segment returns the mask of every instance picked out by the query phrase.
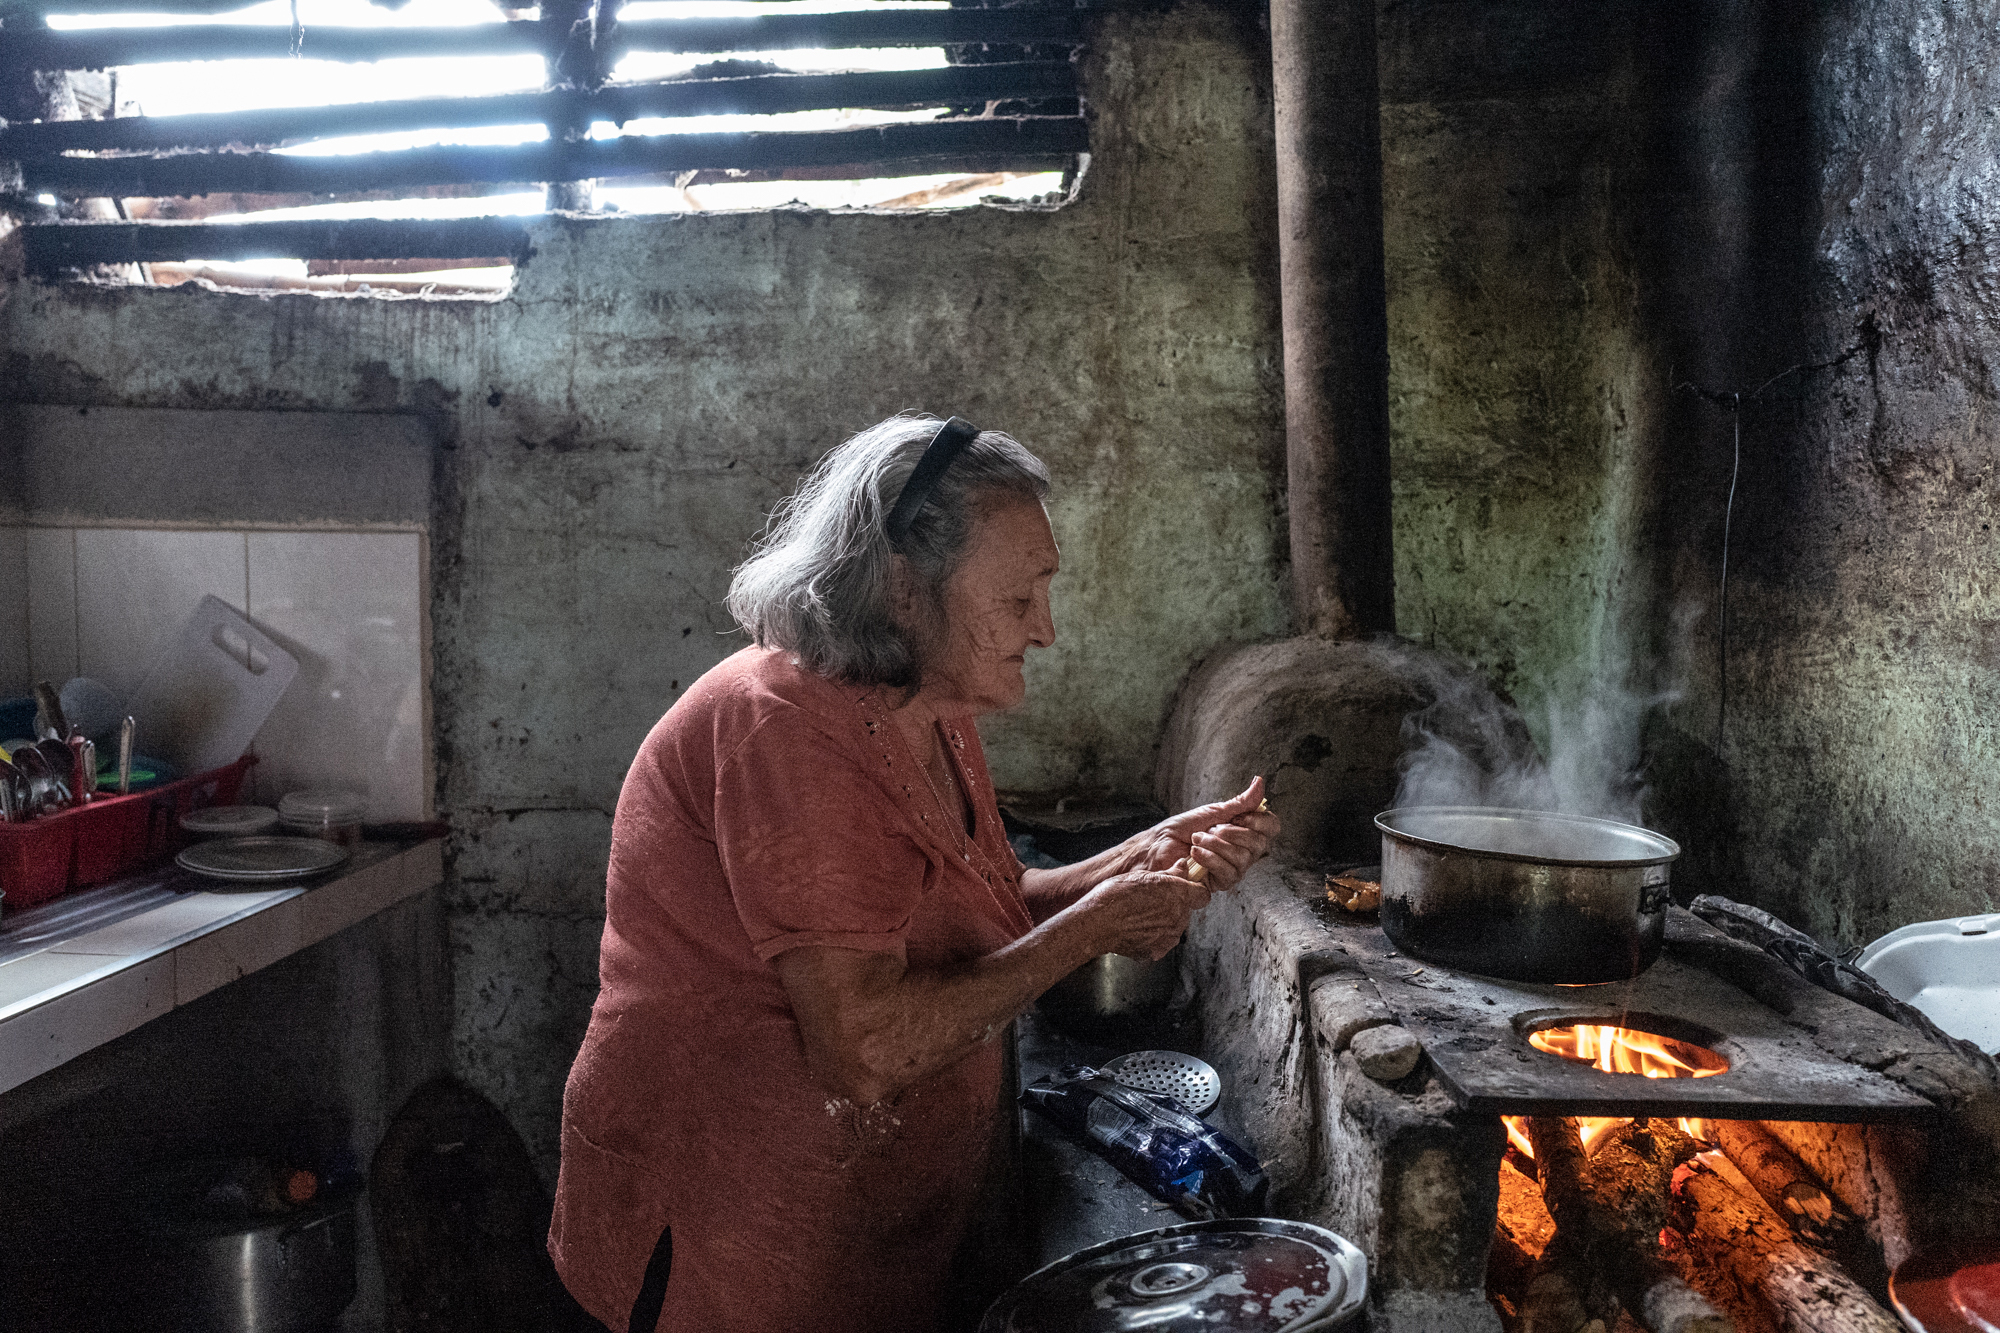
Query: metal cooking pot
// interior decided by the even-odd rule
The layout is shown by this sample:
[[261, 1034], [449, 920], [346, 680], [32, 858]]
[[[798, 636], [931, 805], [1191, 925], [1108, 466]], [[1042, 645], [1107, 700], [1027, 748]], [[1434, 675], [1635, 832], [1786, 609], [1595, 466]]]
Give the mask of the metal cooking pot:
[[1059, 1259], [1024, 1278], [992, 1304], [978, 1326], [978, 1333], [1310, 1333], [1328, 1333], [1358, 1319], [1367, 1296], [1367, 1257], [1339, 1234], [1305, 1222], [1245, 1217], [1188, 1223], [1112, 1239]]
[[1157, 962], [1114, 954], [1099, 955], [1063, 978], [1041, 997], [1036, 1007], [1058, 1021], [1089, 1023], [1143, 1017], [1163, 1011], [1175, 1001], [1179, 989], [1183, 945], [1178, 944]]
[[202, 1333], [321, 1333], [332, 1326], [356, 1295], [357, 1194], [332, 1194], [280, 1216], [211, 1217], [189, 1207], [186, 1199], [148, 1179], [129, 1197], [110, 1201], [108, 1215], [69, 1220], [74, 1232], [65, 1244], [48, 1246], [9, 1271], [5, 1326], [45, 1333], [128, 1333], [132, 1329], [198, 1330]]
[[1470, 972], [1520, 981], [1565, 984], [1608, 982], [1633, 977], [1655, 962], [1663, 944], [1670, 864], [1681, 852], [1673, 840], [1635, 825], [1592, 817], [1487, 807], [1412, 807], [1386, 811], [1373, 821], [1382, 834], [1381, 922], [1391, 941], [1413, 957]]

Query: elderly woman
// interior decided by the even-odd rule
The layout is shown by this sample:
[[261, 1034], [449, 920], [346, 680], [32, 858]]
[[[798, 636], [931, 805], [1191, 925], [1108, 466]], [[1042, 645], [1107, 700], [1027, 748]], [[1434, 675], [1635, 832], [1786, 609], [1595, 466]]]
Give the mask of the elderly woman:
[[657, 723], [629, 769], [613, 828], [598, 1000], [564, 1097], [561, 1172], [549, 1245], [563, 1279], [584, 1307], [611, 1328], [716, 1333], [888, 1333], [936, 1329], [954, 1250], [965, 1236], [1004, 1107], [1001, 1038], [1009, 1023], [1059, 978], [1100, 953], [1162, 957], [1212, 892], [1233, 886], [1277, 833], [1258, 780], [1238, 798], [1182, 814], [1090, 860], [1057, 870], [1023, 870], [1005, 838], [973, 719], [1023, 700], [1025, 654], [1054, 642], [1049, 597], [1059, 555], [1042, 503], [1050, 486], [1044, 464], [1007, 435], [921, 417], [892, 417], [831, 452], [776, 515], [761, 549], [736, 573], [728, 605], [755, 642], [707, 673]]

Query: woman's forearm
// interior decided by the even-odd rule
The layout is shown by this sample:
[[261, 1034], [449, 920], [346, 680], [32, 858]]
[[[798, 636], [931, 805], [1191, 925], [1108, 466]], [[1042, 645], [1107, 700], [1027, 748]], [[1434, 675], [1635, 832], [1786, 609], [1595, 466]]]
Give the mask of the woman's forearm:
[[1050, 869], [1026, 869], [1023, 874], [1022, 891], [1032, 919], [1038, 923], [1046, 921], [1080, 899], [1103, 880], [1138, 867], [1142, 834], [1083, 861]]
[[860, 1104], [870, 1105], [953, 1065], [995, 1037], [1053, 983], [1105, 948], [1089, 920], [1059, 911], [1023, 938], [969, 963], [941, 969], [910, 968], [895, 956], [829, 948], [803, 948], [782, 954], [775, 961], [802, 1029], [810, 1065], [824, 1083]]
[[1161, 873], [1132, 872], [1098, 882], [1083, 901], [1064, 908], [1020, 938], [987, 955], [943, 968], [912, 968], [902, 956], [812, 945], [788, 951], [773, 960], [798, 1022], [810, 1067], [831, 1090], [867, 1105], [944, 1070], [996, 1036], [1040, 994], [1088, 959], [1110, 951], [1157, 958], [1170, 949], [1194, 911], [1207, 901], [1208, 891], [1192, 881]]

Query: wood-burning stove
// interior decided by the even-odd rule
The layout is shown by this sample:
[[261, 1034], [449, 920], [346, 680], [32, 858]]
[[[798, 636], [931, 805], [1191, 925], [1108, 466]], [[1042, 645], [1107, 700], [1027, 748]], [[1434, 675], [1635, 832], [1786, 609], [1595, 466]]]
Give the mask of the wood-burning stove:
[[[1485, 1284], [1508, 1138], [1502, 1117], [1660, 1117], [1662, 1127], [1718, 1119], [1759, 1122], [1851, 1209], [1888, 1266], [2000, 1213], [2000, 1091], [1987, 1071], [1921, 1035], [1807, 982], [1772, 959], [1675, 909], [1663, 959], [1633, 981], [1585, 987], [1542, 986], [1471, 976], [1400, 955], [1370, 918], [1350, 916], [1324, 901], [1322, 872], [1295, 862], [1261, 864], [1232, 895], [1219, 896], [1190, 929], [1189, 956], [1203, 1011], [1206, 1044], [1274, 1181], [1273, 1210], [1332, 1227], [1369, 1252], [1376, 1329], [1499, 1329]], [[1703, 1077], [1655, 1078], [1607, 1072], [1537, 1046], [1534, 1035], [1580, 1024], [1639, 1029], [1716, 1053], [1729, 1068]], [[1366, 1077], [1349, 1045], [1357, 1033], [1382, 1024], [1398, 1024], [1422, 1041], [1426, 1058], [1407, 1076], [1387, 1085]]]

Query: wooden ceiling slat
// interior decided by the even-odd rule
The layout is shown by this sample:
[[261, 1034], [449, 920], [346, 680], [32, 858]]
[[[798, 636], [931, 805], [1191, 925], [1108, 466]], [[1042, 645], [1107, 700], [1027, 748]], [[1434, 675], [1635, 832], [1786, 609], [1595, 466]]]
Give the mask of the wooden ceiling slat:
[[321, 157], [259, 153], [200, 153], [147, 157], [55, 157], [21, 163], [24, 191], [73, 198], [198, 195], [214, 192], [315, 194], [477, 182], [540, 182], [616, 178], [665, 172], [856, 165], [864, 176], [885, 174], [876, 165], [922, 159], [977, 160], [985, 171], [1052, 169], [1066, 156], [1088, 151], [1087, 127], [1081, 117], [1024, 117], [930, 121], [830, 131], [665, 134], [499, 147], [445, 147]]
[[235, 260], [281, 258], [348, 260], [415, 257], [442, 259], [505, 257], [517, 263], [533, 253], [527, 225], [522, 219], [509, 217], [441, 220], [326, 220], [229, 223], [184, 222], [72, 222], [30, 225], [22, 229], [26, 267], [32, 273], [46, 277], [65, 269], [100, 264], [167, 262], [186, 259]]
[[338, 136], [533, 123], [580, 125], [623, 122], [637, 118], [780, 113], [826, 109], [976, 105], [990, 101], [1074, 98], [1077, 90], [1072, 67], [1060, 61], [962, 65], [928, 70], [814, 75], [770, 75], [606, 86], [594, 93], [540, 92], [464, 98], [432, 98], [179, 116], [17, 123], [0, 130], [0, 158], [31, 160], [69, 152], [137, 152], [225, 147], [276, 147]]
[[[1079, 45], [1082, 41], [1082, 20], [1074, 9], [1017, 8], [1013, 9], [879, 9], [810, 14], [781, 13], [742, 18], [656, 19], [618, 25], [609, 39], [608, 62], [627, 51], [715, 54], [734, 51], [959, 45]], [[80, 70], [152, 63], [290, 57], [292, 36], [286, 27], [191, 23], [183, 26], [66, 30], [0, 29], [0, 69]], [[306, 27], [301, 57], [339, 62], [370, 62], [384, 59], [545, 53], [545, 29], [533, 21], [444, 27]]]

